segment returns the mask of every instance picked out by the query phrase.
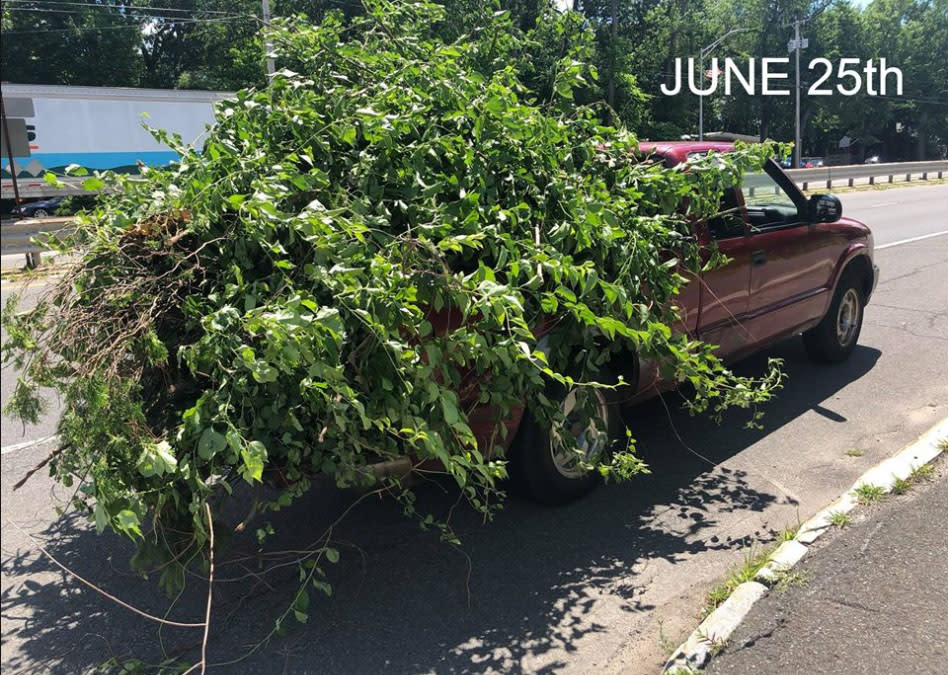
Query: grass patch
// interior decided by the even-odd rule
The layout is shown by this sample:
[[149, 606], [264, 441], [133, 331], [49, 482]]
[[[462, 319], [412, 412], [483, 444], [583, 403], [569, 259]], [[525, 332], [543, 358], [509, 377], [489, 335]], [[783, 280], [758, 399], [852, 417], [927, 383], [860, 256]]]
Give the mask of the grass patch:
[[913, 468], [909, 476], [909, 481], [914, 482], [933, 479], [934, 473], [934, 467], [930, 464], [925, 464]]
[[881, 501], [885, 496], [885, 491], [881, 486], [867, 483], [861, 485], [855, 489], [855, 493], [860, 504], [868, 504]]
[[701, 614], [702, 620], [706, 617], [727, 599], [741, 583], [753, 580], [759, 571], [766, 563], [770, 555], [775, 550], [776, 544], [759, 550], [752, 549], [745, 553], [743, 564], [731, 570], [725, 580], [713, 588], [709, 592]]
[[784, 593], [794, 587], [801, 587], [806, 586], [809, 582], [809, 578], [807, 573], [803, 571], [793, 571], [784, 575], [779, 579], [774, 587], [779, 593]]
[[842, 528], [850, 524], [853, 521], [848, 513], [841, 511], [835, 511], [829, 514], [829, 522], [834, 526]]
[[844, 453], [845, 455], [851, 457], [860, 457], [864, 456], [864, 451], [858, 448], [853, 448], [848, 449]]
[[703, 675], [705, 671], [701, 669], [696, 669], [689, 666], [679, 666], [672, 670], [669, 671], [669, 675]]
[[906, 493], [911, 484], [910, 480], [900, 478], [896, 478], [894, 482], [891, 490], [893, 494], [902, 495]]
[[715, 637], [711, 636], [699, 630], [698, 636], [704, 641], [708, 643], [712, 656], [716, 656], [725, 650], [729, 644], [727, 638]]
[[943, 438], [936, 443], [936, 447], [940, 450], [944, 451], [948, 451], [948, 438]]
[[778, 534], [777, 539], [778, 543], [794, 540], [801, 526], [799, 522], [794, 526], [786, 527], [783, 531]]

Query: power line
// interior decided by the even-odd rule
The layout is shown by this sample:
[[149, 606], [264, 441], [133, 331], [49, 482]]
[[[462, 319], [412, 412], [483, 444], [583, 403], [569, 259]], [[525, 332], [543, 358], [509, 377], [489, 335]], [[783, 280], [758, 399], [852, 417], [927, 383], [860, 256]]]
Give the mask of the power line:
[[[160, 19], [172, 21], [182, 21], [196, 20], [196, 17], [189, 15], [165, 15], [146, 12], [139, 13], [138, 11], [131, 12], [121, 11], [116, 11], [112, 15], [128, 19], [138, 18], [143, 19]], [[82, 16], [83, 12], [78, 10], [70, 9], [37, 8], [17, 7], [11, 7], [7, 10], [12, 13], [38, 13], [61, 14], [72, 16]], [[215, 19], [242, 16], [247, 16], [249, 15], [229, 14], [222, 14]]]
[[[35, 5], [45, 5], [59, 7], [67, 6], [94, 9], [106, 9], [123, 13], [128, 12], [140, 13], [150, 11], [173, 12], [185, 14], [207, 14], [231, 16], [236, 16], [236, 13], [217, 10], [189, 9], [166, 7], [140, 6], [120, 4], [84, 2], [60, 2], [52, 0], [5, 0], [4, 4]], [[29, 11], [29, 8], [15, 8], [21, 11]], [[37, 9], [33, 11], [51, 11]]]
[[[139, 23], [116, 26], [75, 26], [67, 28], [15, 30], [3, 30], [3, 36], [14, 35], [62, 33], [67, 33], [95, 31], [125, 30], [130, 29], [141, 30], [143, 26]], [[259, 22], [259, 18], [253, 15], [235, 16], [204, 19], [188, 19], [174, 18], [170, 20], [180, 24], [202, 24], [225, 23], [241, 21]], [[147, 19], [164, 18], [150, 16], [142, 17]]]

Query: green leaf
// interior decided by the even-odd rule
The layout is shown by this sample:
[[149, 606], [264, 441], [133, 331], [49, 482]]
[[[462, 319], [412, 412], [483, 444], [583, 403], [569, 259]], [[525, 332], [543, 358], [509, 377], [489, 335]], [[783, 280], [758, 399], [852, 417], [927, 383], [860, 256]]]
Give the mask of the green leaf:
[[444, 396], [441, 400], [443, 414], [446, 423], [452, 426], [460, 422], [460, 415], [456, 403], [448, 396]]
[[265, 445], [259, 441], [251, 441], [241, 452], [242, 465], [240, 469], [241, 474], [248, 483], [260, 482], [267, 458], [267, 450]]
[[218, 432], [212, 427], [206, 427], [199, 440], [198, 447], [198, 452], [201, 458], [207, 460], [211, 459], [216, 453], [224, 449], [227, 443], [226, 437]]
[[103, 504], [97, 501], [94, 508], [94, 517], [97, 533], [101, 534], [109, 524], [109, 517]]
[[139, 457], [138, 466], [139, 471], [144, 477], [161, 476], [175, 473], [177, 466], [177, 460], [170, 445], [167, 441], [161, 441], [154, 445], [146, 446]]
[[83, 189], [88, 191], [95, 192], [101, 190], [105, 185], [104, 181], [97, 177], [93, 177], [87, 179], [82, 182]]
[[142, 533], [140, 529], [140, 521], [138, 515], [129, 509], [123, 509], [117, 513], [112, 521], [116, 530], [131, 537], [142, 537]]

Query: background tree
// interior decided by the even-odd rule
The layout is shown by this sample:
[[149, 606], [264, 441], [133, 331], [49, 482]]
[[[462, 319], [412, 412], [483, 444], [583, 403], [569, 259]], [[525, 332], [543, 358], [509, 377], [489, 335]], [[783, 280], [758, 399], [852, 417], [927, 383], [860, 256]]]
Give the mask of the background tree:
[[51, 1], [23, 2], [3, 2], [2, 13], [2, 39], [0, 43], [0, 72], [4, 81], [42, 84], [140, 86], [143, 67], [138, 51], [141, 41], [140, 22], [129, 10], [129, 3], [120, 1], [84, 6]]
[[[743, 67], [750, 58], [789, 56], [786, 43], [793, 37], [793, 19], [804, 17], [803, 34], [810, 42], [802, 54], [804, 88], [818, 75], [805, 68], [814, 57], [886, 60], [904, 72], [904, 95], [869, 96], [865, 89], [855, 96], [802, 97], [803, 155], [833, 155], [837, 161], [860, 161], [869, 153], [891, 160], [941, 157], [948, 152], [948, 0], [875, 0], [863, 8], [845, 0], [575, 0], [572, 21], [557, 21], [551, 0], [442, 0], [444, 18], [423, 29], [449, 42], [469, 34], [473, 40], [495, 10], [510, 12], [512, 34], [499, 37], [487, 59], [507, 58], [539, 97], [549, 100], [557, 60], [567, 53], [596, 66], [601, 78], [585, 82], [576, 94], [584, 102], [600, 101], [611, 105], [599, 109], [605, 121], [620, 120], [647, 138], [675, 138], [698, 132], [698, 103], [695, 95], [662, 96], [659, 86], [673, 76], [675, 58], [687, 59], [734, 27], [749, 29], [724, 41], [712, 56], [735, 58]], [[235, 90], [265, 84], [259, 0], [103, 0], [85, 5], [57, 0], [9, 0], [3, 4], [3, 39], [0, 63], [4, 80], [15, 82]], [[705, 127], [788, 141], [794, 137], [794, 96], [749, 96], [739, 88], [729, 98], [719, 93], [705, 99]], [[271, 0], [273, 16], [303, 16], [317, 25], [333, 10], [347, 23], [367, 15], [364, 0]], [[838, 147], [845, 136], [853, 142], [849, 148]]]

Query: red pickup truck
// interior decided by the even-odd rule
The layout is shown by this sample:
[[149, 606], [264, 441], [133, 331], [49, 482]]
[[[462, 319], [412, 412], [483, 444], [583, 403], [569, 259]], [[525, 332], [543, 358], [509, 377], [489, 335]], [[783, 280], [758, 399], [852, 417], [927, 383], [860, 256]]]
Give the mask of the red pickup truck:
[[[708, 271], [686, 285], [680, 296], [683, 324], [680, 328], [710, 344], [718, 345], [718, 355], [734, 361], [784, 338], [801, 333], [808, 353], [816, 360], [830, 363], [845, 360], [857, 345], [865, 306], [875, 287], [879, 272], [873, 261], [873, 238], [868, 226], [843, 216], [840, 201], [830, 194], [806, 197], [775, 161], [768, 161], [760, 171], [745, 175], [744, 181], [726, 193], [719, 217], [695, 225], [696, 240], [709, 251], [714, 244], [731, 260], [727, 265]], [[509, 452], [511, 473], [518, 477], [533, 498], [544, 503], [564, 503], [585, 494], [595, 486], [598, 476], [585, 470], [575, 452], [556, 453], [549, 429], [542, 429], [528, 412], [509, 422], [509, 431], [518, 431]], [[656, 142], [641, 144], [641, 150], [672, 167], [686, 162], [691, 155], [732, 151], [731, 143]], [[596, 430], [617, 428], [620, 419], [615, 405], [600, 388], [597, 393], [601, 424], [584, 428], [570, 428], [583, 452], [598, 453], [606, 442]], [[634, 400], [647, 398], [663, 388], [656, 364], [637, 364]], [[568, 414], [576, 399], [572, 393], [562, 392], [563, 410]]]

